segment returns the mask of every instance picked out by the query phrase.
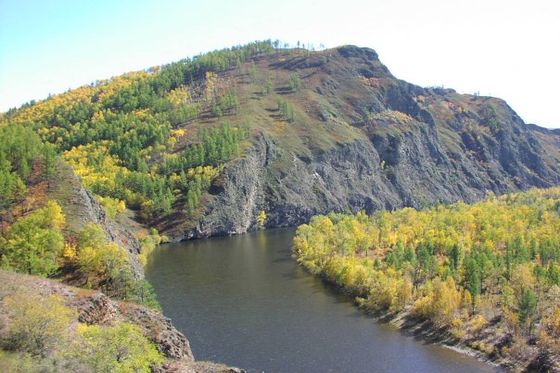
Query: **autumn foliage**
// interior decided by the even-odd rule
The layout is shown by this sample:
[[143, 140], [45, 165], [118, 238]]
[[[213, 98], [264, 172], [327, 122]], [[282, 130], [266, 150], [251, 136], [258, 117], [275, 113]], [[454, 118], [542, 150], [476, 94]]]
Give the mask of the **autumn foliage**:
[[406, 207], [392, 212], [382, 211], [370, 217], [361, 212], [355, 215], [336, 214], [313, 217], [310, 222], [299, 227], [294, 240], [294, 248], [298, 261], [313, 273], [319, 274], [356, 295], [360, 304], [375, 312], [405, 312], [408, 316], [430, 321], [436, 327], [446, 329], [457, 338], [467, 338], [474, 347], [483, 347], [485, 353], [512, 354], [516, 348], [503, 346], [498, 350], [477, 342], [477, 333], [490, 323], [497, 324], [504, 338], [510, 335], [523, 352], [528, 350], [527, 343], [537, 336], [548, 353], [558, 354], [558, 345], [555, 341], [558, 333], [560, 267], [560, 188], [553, 188], [506, 195], [500, 197], [490, 196], [484, 201], [470, 205], [459, 203], [420, 211]]

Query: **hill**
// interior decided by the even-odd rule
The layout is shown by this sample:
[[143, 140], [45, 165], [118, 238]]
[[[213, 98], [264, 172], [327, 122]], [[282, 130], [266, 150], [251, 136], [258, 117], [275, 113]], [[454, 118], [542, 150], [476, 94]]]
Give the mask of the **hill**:
[[268, 227], [292, 226], [305, 222], [313, 215], [333, 211], [371, 211], [409, 206], [420, 207], [461, 200], [469, 202], [482, 199], [489, 191], [499, 194], [536, 187], [548, 187], [560, 184], [560, 134], [526, 123], [501, 99], [458, 94], [451, 89], [419, 87], [395, 78], [371, 49], [347, 46], [316, 52], [299, 49], [280, 49], [268, 41], [213, 52], [164, 66], [101, 81], [6, 113], [1, 121], [32, 127], [45, 142], [52, 143], [113, 217], [132, 209], [136, 221], [159, 230], [174, 240], [245, 232], [260, 225]]
[[[64, 354], [63, 363], [92, 368], [96, 357], [88, 352], [87, 345], [103, 339], [116, 340], [98, 350], [107, 354], [106, 364], [119, 364], [118, 337], [123, 332], [137, 351], [130, 350], [131, 361], [141, 370], [164, 369], [223, 370], [222, 366], [193, 362], [186, 339], [164, 320], [150, 285], [143, 278], [142, 264], [153, 248], [165, 239], [178, 240], [242, 233], [252, 229], [292, 226], [309, 221], [313, 215], [326, 213], [389, 210], [410, 206], [420, 208], [457, 201], [474, 202], [495, 194], [560, 184], [560, 132], [524, 123], [506, 103], [498, 98], [461, 95], [450, 89], [419, 87], [395, 78], [371, 49], [347, 46], [316, 52], [302, 49], [282, 49], [270, 40], [212, 52], [170, 64], [100, 81], [0, 114], [0, 269], [53, 278], [59, 282], [0, 271], [0, 341], [0, 358], [8, 370], [21, 369], [41, 356], [39, 363], [51, 364]], [[52, 336], [43, 334], [46, 344], [36, 345], [34, 335], [17, 328], [35, 321], [50, 323], [68, 344], [47, 343]], [[138, 315], [154, 318], [178, 343], [182, 356], [173, 356]], [[75, 317], [92, 304], [92, 313], [105, 304], [117, 313], [115, 323], [86, 322]], [[469, 317], [475, 313], [477, 294], [484, 298], [485, 284], [479, 288], [468, 289], [475, 301], [461, 303], [461, 308]], [[557, 282], [557, 266], [542, 262], [523, 263], [528, 279], [532, 266], [546, 266], [552, 274], [543, 280]], [[28, 306], [39, 302], [61, 312], [57, 314]], [[519, 352], [539, 357], [538, 349], [523, 347]], [[455, 267], [458, 286], [468, 287], [460, 271]], [[446, 269], [445, 252], [436, 257]], [[104, 293], [88, 292], [70, 286], [99, 290]], [[429, 320], [433, 315], [428, 312], [421, 317]]]

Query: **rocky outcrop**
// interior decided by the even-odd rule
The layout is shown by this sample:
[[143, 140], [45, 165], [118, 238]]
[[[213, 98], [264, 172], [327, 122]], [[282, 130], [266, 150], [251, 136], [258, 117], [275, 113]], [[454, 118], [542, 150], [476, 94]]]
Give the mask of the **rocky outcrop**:
[[[338, 211], [365, 211], [370, 213], [380, 209], [392, 209], [409, 206], [418, 208], [461, 200], [470, 202], [482, 199], [489, 192], [498, 194], [535, 187], [548, 187], [560, 184], [560, 142], [557, 132], [546, 130], [534, 125], [526, 125], [504, 101], [495, 98], [461, 95], [450, 89], [422, 88], [396, 79], [379, 61], [376, 53], [371, 49], [346, 46], [327, 53], [270, 62], [273, 68], [298, 72], [304, 79], [306, 95], [295, 93], [289, 98], [294, 106], [301, 105], [300, 115], [288, 130], [298, 134], [288, 141], [278, 134], [275, 123], [258, 131], [244, 156], [229, 163], [205, 200], [204, 211], [192, 226], [172, 225], [164, 232], [174, 240], [243, 233], [256, 227], [256, 218], [261, 210], [267, 213], [266, 227], [294, 226], [307, 221], [312, 215]], [[308, 135], [309, 127], [320, 128], [317, 138]], [[299, 140], [305, 145], [292, 145]]]
[[187, 338], [173, 326], [170, 320], [158, 312], [139, 305], [113, 300], [100, 292], [71, 287], [54, 281], [10, 272], [0, 271], [0, 321], [5, 313], [2, 300], [5, 296], [26, 293], [31, 293], [41, 297], [56, 294], [63, 298], [67, 306], [76, 311], [76, 320], [82, 323], [106, 326], [112, 325], [117, 322], [127, 322], [139, 326], [145, 336], [153, 342], [166, 358], [164, 365], [156, 370], [160, 372], [226, 372], [239, 373], [244, 371], [237, 368], [233, 368], [210, 362], [195, 361]]
[[253, 226], [258, 209], [264, 202], [263, 183], [266, 161], [266, 152], [267, 144], [265, 139], [261, 137], [261, 141], [257, 141], [254, 147], [247, 152], [244, 158], [236, 162], [231, 163], [215, 184], [205, 208], [208, 213], [203, 214], [195, 227], [187, 231], [175, 230], [171, 232], [171, 239], [175, 241], [219, 235], [226, 235], [243, 233], [247, 231]]
[[160, 313], [138, 305], [130, 303], [114, 301], [102, 293], [94, 292], [86, 295], [76, 296], [75, 292], [71, 290], [52, 287], [53, 292], [57, 293], [61, 291], [67, 302], [68, 305], [74, 308], [78, 311], [78, 321], [89, 324], [110, 325], [116, 321], [125, 321], [140, 326], [144, 334], [157, 345], [159, 350], [168, 358], [176, 360], [194, 361], [188, 340], [185, 336], [174, 328], [170, 320]]
[[499, 194], [517, 190], [524, 190], [534, 186], [545, 187], [559, 184], [558, 174], [544, 167], [531, 169], [522, 163], [515, 166], [508, 162], [502, 164], [498, 158], [482, 168], [466, 155], [456, 155], [458, 159], [453, 159], [436, 144], [431, 142], [430, 133], [419, 131], [398, 138], [386, 137], [377, 137], [373, 141], [361, 140], [339, 146], [309, 161], [293, 156], [293, 163], [287, 173], [276, 172], [267, 166], [267, 149], [275, 146], [262, 136], [245, 158], [231, 165], [222, 176], [223, 190], [212, 198], [197, 226], [183, 235], [172, 236], [176, 240], [243, 233], [254, 228], [259, 211], [266, 211], [268, 217], [266, 227], [281, 227], [294, 226], [307, 221], [311, 216], [332, 211], [355, 211], [364, 210], [369, 213], [381, 209], [394, 209], [406, 206], [421, 208], [439, 203], [462, 201], [471, 202], [482, 199], [489, 191]]
[[143, 277], [143, 268], [138, 259], [141, 249], [139, 241], [129, 230], [110, 218], [90, 191], [86, 190], [70, 166], [63, 162], [59, 162], [55, 176], [49, 188], [49, 197], [59, 202], [66, 216], [67, 227], [66, 229], [74, 233], [78, 232], [86, 225], [92, 223], [100, 225], [106, 233], [108, 239], [113, 242], [126, 249], [131, 263], [134, 274], [139, 278]]

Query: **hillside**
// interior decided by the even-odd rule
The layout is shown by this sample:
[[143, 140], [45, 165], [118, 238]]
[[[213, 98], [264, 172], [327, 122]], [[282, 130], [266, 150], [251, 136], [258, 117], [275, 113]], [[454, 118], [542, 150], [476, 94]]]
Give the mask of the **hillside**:
[[1, 118], [5, 122], [30, 126], [46, 141], [53, 144], [89, 188], [112, 215], [118, 217], [132, 209], [136, 221], [159, 230], [173, 240], [246, 232], [260, 225], [268, 227], [293, 226], [307, 221], [312, 215], [334, 211], [371, 211], [409, 206], [422, 207], [445, 202], [481, 200], [489, 191], [499, 194], [536, 187], [548, 187], [560, 184], [560, 138], [559, 133], [524, 123], [506, 103], [498, 98], [461, 95], [449, 89], [419, 87], [395, 78], [371, 49], [347, 46], [316, 52], [299, 49], [277, 49], [267, 41], [210, 53], [164, 66], [99, 82], [8, 112]]
[[188, 341], [162, 313], [149, 283], [144, 279], [143, 266], [149, 253], [163, 239], [155, 231], [146, 232], [122, 214], [117, 221], [82, 184], [71, 168], [59, 159], [52, 146], [42, 143], [38, 135], [25, 126], [9, 125], [0, 129], [0, 371], [20, 372], [71, 371], [87, 372], [117, 371], [235, 372], [239, 370], [217, 364], [194, 361]]
[[[457, 201], [472, 202], [513, 191], [560, 185], [560, 132], [524, 123], [506, 103], [498, 98], [461, 95], [449, 89], [419, 87], [395, 78], [371, 49], [347, 46], [317, 52], [300, 49], [281, 49], [269, 40], [203, 54], [193, 58], [97, 82], [0, 114], [0, 269], [27, 275], [0, 272], [0, 359], [10, 369], [23, 369], [41, 356], [40, 364], [71, 364], [93, 370], [96, 358], [85, 346], [107, 354], [106, 365], [119, 364], [119, 344], [130, 345], [130, 360], [139, 370], [160, 369], [166, 371], [182, 370], [217, 371], [231, 368], [194, 362], [185, 338], [161, 315], [154, 291], [143, 277], [143, 266], [151, 250], [161, 242], [241, 233], [258, 228], [293, 226], [309, 221], [316, 214], [363, 211], [369, 213], [409, 206], [420, 208]], [[524, 277], [558, 285], [557, 264], [529, 262], [523, 258]], [[65, 343], [54, 343], [49, 335], [37, 346], [33, 332], [17, 329], [34, 321], [51, 323]], [[460, 303], [466, 326], [487, 286], [468, 288], [474, 301]], [[180, 348], [180, 356], [173, 356], [151, 327], [168, 332]], [[532, 343], [533, 317], [526, 332], [514, 336], [519, 346]], [[542, 356], [541, 350], [520, 347], [524, 363]], [[111, 320], [88, 320], [83, 307], [88, 312], [110, 312]], [[57, 315], [28, 306], [39, 302], [61, 312]], [[552, 274], [533, 279], [531, 270], [540, 266]], [[459, 269], [455, 268], [458, 286], [468, 287]], [[447, 264], [446, 253], [437, 253], [443, 269]], [[430, 289], [423, 277], [412, 285]], [[528, 325], [524, 322], [505, 326], [521, 330]], [[522, 300], [526, 291], [519, 285], [515, 295]], [[471, 340], [482, 350], [488, 340]], [[543, 318], [556, 334], [555, 320]], [[533, 287], [530, 294], [542, 295], [541, 288]], [[106, 338], [115, 342], [91, 347]], [[353, 239], [342, 231], [347, 247]], [[511, 243], [503, 241], [493, 254]]]
[[[5, 344], [11, 344], [11, 351], [0, 350], [0, 370], [4, 372], [39, 372], [52, 371], [85, 372], [113, 371], [192, 372], [202, 373], [211, 372], [237, 373], [242, 370], [208, 362], [195, 361], [187, 339], [171, 325], [170, 321], [158, 312], [135, 304], [111, 300], [101, 292], [70, 287], [54, 281], [7, 272], [0, 270], [0, 339]], [[111, 362], [111, 353], [119, 357], [119, 361]], [[150, 367], [156, 361], [160, 367]]]

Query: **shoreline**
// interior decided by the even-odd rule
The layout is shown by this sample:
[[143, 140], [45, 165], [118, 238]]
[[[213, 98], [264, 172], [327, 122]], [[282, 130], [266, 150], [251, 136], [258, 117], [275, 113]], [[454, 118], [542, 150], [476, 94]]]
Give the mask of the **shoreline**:
[[[329, 279], [323, 274], [314, 274], [303, 264], [298, 262], [298, 265], [311, 275], [315, 277], [319, 277], [324, 285], [339, 293], [343, 294], [349, 297], [349, 301], [353, 303], [353, 306], [365, 314], [371, 316], [374, 322], [381, 324], [389, 325], [395, 328], [394, 331], [413, 338], [422, 343], [436, 345], [473, 358], [488, 365], [497, 371], [527, 371], [528, 366], [524, 366], [513, 361], [498, 357], [494, 359], [486, 353], [470, 346], [461, 341], [453, 342], [453, 338], [448, 331], [441, 329], [434, 328], [432, 324], [427, 320], [421, 320], [410, 315], [410, 306], [405, 310], [396, 313], [386, 312], [377, 312], [368, 309], [359, 303], [360, 294], [337, 284]], [[291, 256], [297, 261], [295, 254]]]

